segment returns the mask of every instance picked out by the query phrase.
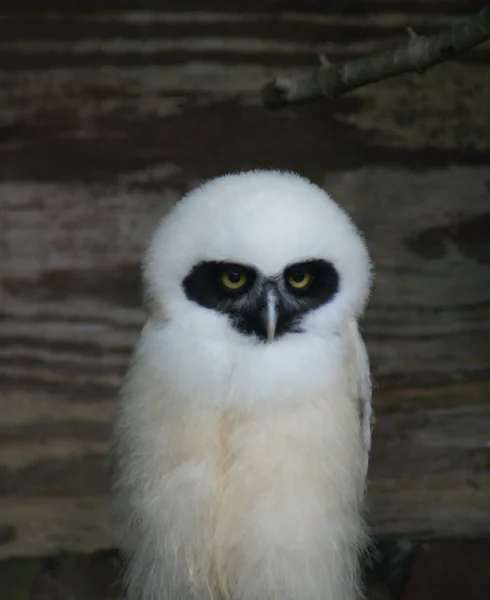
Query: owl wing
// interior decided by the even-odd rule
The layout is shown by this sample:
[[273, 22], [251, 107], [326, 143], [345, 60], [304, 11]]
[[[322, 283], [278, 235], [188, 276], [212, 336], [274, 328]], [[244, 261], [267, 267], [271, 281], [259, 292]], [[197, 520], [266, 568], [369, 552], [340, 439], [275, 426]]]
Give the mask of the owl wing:
[[366, 470], [367, 468], [367, 461], [371, 446], [371, 431], [373, 420], [371, 400], [372, 398], [372, 383], [370, 375], [370, 370], [369, 361], [365, 345], [360, 334], [357, 322], [354, 319], [349, 325], [348, 355], [349, 371], [349, 383], [351, 387], [351, 392], [358, 402], [363, 446], [366, 453]]

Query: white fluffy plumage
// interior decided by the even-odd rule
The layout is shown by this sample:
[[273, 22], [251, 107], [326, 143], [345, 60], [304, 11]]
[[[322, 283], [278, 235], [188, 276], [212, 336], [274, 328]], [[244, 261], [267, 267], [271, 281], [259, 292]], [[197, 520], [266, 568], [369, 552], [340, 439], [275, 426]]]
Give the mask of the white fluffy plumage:
[[[120, 545], [126, 558], [126, 578], [129, 600], [355, 600], [360, 594], [359, 556], [366, 544], [362, 510], [371, 433], [371, 388], [368, 357], [356, 323], [363, 311], [370, 289], [370, 261], [363, 239], [344, 211], [320, 188], [296, 174], [271, 171], [254, 171], [217, 177], [186, 195], [158, 225], [144, 259], [144, 278], [149, 314], [123, 386], [113, 439], [116, 461], [115, 500]], [[198, 264], [219, 262], [243, 265], [257, 273], [257, 280], [280, 282], [287, 266], [314, 259], [335, 267], [339, 288], [324, 302], [301, 313], [284, 333], [268, 340], [236, 328], [230, 314], [203, 305], [188, 296], [183, 282]]]

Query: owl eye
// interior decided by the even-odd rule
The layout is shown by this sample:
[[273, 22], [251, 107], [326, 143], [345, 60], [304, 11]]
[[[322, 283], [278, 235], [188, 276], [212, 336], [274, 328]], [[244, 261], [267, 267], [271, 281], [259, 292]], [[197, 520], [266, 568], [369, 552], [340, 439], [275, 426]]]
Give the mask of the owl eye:
[[296, 269], [289, 274], [288, 273], [287, 280], [288, 284], [295, 290], [305, 290], [310, 284], [312, 280], [312, 277], [309, 272], [303, 269]]
[[221, 276], [221, 282], [224, 287], [228, 290], [236, 291], [244, 287], [247, 282], [247, 277], [244, 273], [237, 270], [233, 270], [225, 272]]

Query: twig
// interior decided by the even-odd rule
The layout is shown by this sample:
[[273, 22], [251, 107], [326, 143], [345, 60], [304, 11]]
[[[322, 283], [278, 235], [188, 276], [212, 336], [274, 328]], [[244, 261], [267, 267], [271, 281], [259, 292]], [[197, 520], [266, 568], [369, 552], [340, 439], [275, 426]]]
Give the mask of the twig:
[[301, 71], [294, 75], [278, 77], [262, 89], [262, 100], [265, 107], [271, 109], [278, 109], [290, 104], [300, 103], [323, 96], [333, 99], [351, 90], [404, 73], [415, 71], [422, 72], [433, 66], [446, 61], [463, 52], [468, 50], [490, 38], [490, 5], [479, 13], [457, 24], [452, 28], [431, 36], [419, 36], [409, 27], [409, 38], [405, 43], [394, 49], [333, 65], [321, 57], [321, 65], [313, 69]]

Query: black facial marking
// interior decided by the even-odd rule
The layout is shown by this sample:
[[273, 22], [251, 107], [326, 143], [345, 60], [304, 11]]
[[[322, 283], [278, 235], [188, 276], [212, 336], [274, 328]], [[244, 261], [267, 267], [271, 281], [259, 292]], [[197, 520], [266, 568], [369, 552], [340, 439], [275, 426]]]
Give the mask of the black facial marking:
[[[256, 279], [256, 273], [254, 269], [244, 265], [226, 262], [214, 261], [210, 262], [203, 262], [196, 265], [183, 281], [183, 288], [188, 298], [207, 308], [217, 309], [221, 312], [229, 312], [225, 309], [235, 304], [237, 300], [247, 294], [253, 286]], [[227, 273], [230, 281], [235, 282], [239, 280], [242, 274], [246, 276], [246, 282], [244, 286], [236, 290], [229, 289], [223, 285], [221, 277]]]
[[[289, 293], [301, 300], [301, 304], [304, 310], [311, 310], [331, 300], [337, 294], [339, 287], [339, 274], [332, 264], [324, 260], [309, 260], [300, 263], [296, 263], [287, 267], [284, 273], [284, 279], [286, 287]], [[309, 275], [309, 284], [303, 288], [295, 288], [289, 282], [289, 277], [292, 277], [295, 281], [299, 281], [304, 273]]]
[[[267, 339], [264, 316], [268, 294], [271, 290], [277, 298], [277, 320], [275, 337], [278, 338], [287, 333], [297, 333], [301, 331], [301, 320], [306, 313], [328, 302], [337, 294], [339, 287], [339, 276], [333, 265], [323, 260], [314, 259], [288, 266], [285, 271], [271, 278], [266, 278], [250, 266], [234, 263], [214, 261], [198, 263], [185, 278], [182, 285], [188, 299], [208, 308], [227, 315], [234, 328], [241, 333], [255, 336], [262, 341]], [[236, 284], [245, 276], [246, 282], [237, 289], [231, 289], [224, 284], [223, 275], [226, 281]], [[308, 284], [300, 288], [295, 287], [289, 282], [292, 276], [294, 284], [305, 280], [305, 273]]]
[[241, 304], [235, 312], [229, 312], [231, 322], [237, 331], [247, 335], [253, 335], [262, 340], [266, 340], [266, 334], [264, 322], [261, 315], [266, 307], [266, 297], [264, 293], [264, 286], [262, 280], [249, 295], [246, 301]]

